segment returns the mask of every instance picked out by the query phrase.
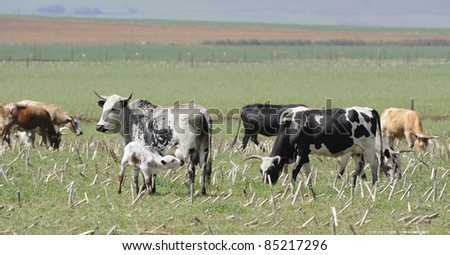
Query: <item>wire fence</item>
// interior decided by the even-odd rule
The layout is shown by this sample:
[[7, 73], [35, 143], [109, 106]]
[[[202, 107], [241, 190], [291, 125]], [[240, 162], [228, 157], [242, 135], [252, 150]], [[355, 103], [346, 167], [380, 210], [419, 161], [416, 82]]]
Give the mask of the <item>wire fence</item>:
[[450, 46], [445, 45], [431, 46], [409, 46], [387, 45], [268, 45], [211, 45], [189, 46], [133, 45], [6, 45], [0, 45], [0, 60], [5, 61], [114, 61], [118, 60], [131, 61], [167, 61], [194, 62], [225, 62], [295, 60], [331, 60], [335, 61], [346, 60], [371, 60], [375, 61], [390, 60], [417, 61], [425, 59], [430, 60], [450, 61]]

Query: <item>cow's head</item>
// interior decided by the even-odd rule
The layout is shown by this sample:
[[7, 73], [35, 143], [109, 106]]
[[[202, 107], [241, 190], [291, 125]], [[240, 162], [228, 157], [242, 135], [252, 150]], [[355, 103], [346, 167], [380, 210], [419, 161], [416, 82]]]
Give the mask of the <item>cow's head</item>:
[[382, 165], [382, 169], [386, 176], [391, 176], [395, 175], [400, 180], [402, 176], [401, 173], [401, 154], [409, 152], [414, 152], [411, 150], [406, 150], [394, 151], [391, 149], [385, 149], [383, 155], [384, 153], [384, 161]]
[[94, 92], [101, 100], [97, 103], [103, 109], [101, 117], [96, 126], [96, 130], [103, 133], [118, 133], [123, 131], [124, 110], [128, 105], [128, 103], [132, 96], [132, 94], [127, 98], [122, 97], [117, 95], [105, 96], [100, 95], [94, 91]]
[[160, 164], [165, 166], [166, 167], [171, 169], [179, 167], [184, 165], [184, 161], [177, 158], [177, 157], [170, 155], [165, 155], [167, 156], [163, 156], [160, 161]]
[[280, 156], [268, 157], [263, 157], [258, 155], [254, 155], [245, 159], [245, 160], [254, 159], [261, 160], [260, 171], [263, 177], [263, 182], [265, 183], [269, 183], [269, 177], [270, 179], [270, 183], [275, 184], [279, 178], [281, 171], [283, 167], [282, 163], [282, 159]]
[[78, 136], [82, 135], [83, 133], [82, 128], [81, 130], [81, 125], [80, 116], [70, 116], [66, 121], [66, 126], [74, 133]]
[[416, 134], [415, 147], [416, 149], [421, 152], [425, 152], [429, 144], [431, 139], [436, 139], [440, 137], [438, 136], [432, 136], [421, 134], [417, 135]]

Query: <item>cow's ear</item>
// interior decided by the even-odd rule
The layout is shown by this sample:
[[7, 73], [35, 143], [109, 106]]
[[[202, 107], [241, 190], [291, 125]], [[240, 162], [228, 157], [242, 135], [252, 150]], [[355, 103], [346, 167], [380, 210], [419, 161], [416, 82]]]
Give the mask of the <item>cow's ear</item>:
[[122, 101], [123, 107], [127, 107], [128, 105], [128, 100], [124, 100]]
[[72, 122], [72, 118], [67, 118], [64, 122], [64, 123], [68, 123]]
[[102, 100], [100, 100], [99, 102], [98, 100], [98, 104], [102, 109], [106, 101]]
[[387, 149], [385, 149], [384, 152], [384, 156], [388, 158], [392, 157], [391, 156], [391, 154], [389, 150]]

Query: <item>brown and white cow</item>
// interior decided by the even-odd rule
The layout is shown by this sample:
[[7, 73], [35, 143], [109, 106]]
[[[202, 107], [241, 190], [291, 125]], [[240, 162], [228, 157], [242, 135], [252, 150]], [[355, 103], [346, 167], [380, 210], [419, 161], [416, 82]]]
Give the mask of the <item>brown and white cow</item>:
[[385, 137], [388, 138], [390, 147], [393, 147], [393, 143], [396, 138], [400, 140], [406, 138], [408, 145], [411, 149], [415, 146], [416, 150], [421, 151], [425, 151], [430, 141], [428, 140], [438, 138], [438, 136], [423, 135], [423, 131], [422, 124], [420, 115], [415, 111], [407, 109], [395, 108], [389, 108], [385, 109], [381, 115], [381, 123], [382, 131]]
[[18, 126], [19, 130], [28, 130], [39, 131], [43, 136], [43, 141], [47, 146], [47, 137], [50, 141], [50, 145], [53, 149], [57, 150], [59, 147], [61, 134], [56, 131], [51, 120], [50, 114], [45, 110], [39, 107], [20, 105], [12, 103], [8, 103], [3, 106], [1, 111], [3, 126], [2, 138], [4, 142], [5, 141], [10, 142], [10, 131], [13, 126]]

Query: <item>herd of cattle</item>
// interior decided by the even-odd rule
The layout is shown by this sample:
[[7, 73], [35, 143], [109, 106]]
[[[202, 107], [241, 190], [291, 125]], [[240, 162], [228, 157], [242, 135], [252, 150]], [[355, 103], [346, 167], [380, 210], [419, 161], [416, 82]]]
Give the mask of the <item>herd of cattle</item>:
[[[410, 149], [425, 151], [430, 140], [438, 137], [423, 134], [420, 116], [413, 110], [391, 108], [384, 110], [381, 115], [374, 109], [361, 107], [318, 109], [299, 104], [293, 105], [254, 104], [244, 106], [241, 111], [239, 125], [243, 124], [244, 132], [242, 147], [244, 151], [250, 138], [258, 146], [257, 134], [276, 137], [269, 156], [254, 155], [247, 158], [261, 161], [260, 170], [266, 183], [276, 184], [284, 166], [293, 163], [292, 180], [293, 183], [303, 166], [306, 177], [311, 173], [309, 154], [340, 158], [340, 168], [339, 173], [342, 177], [349, 159], [353, 157], [355, 168], [352, 184], [354, 188], [358, 176], [366, 177], [363, 171], [366, 162], [370, 165], [373, 184], [378, 180], [378, 171], [401, 178], [400, 159], [400, 152], [393, 149], [395, 139], [406, 139]], [[188, 169], [190, 195], [194, 194], [195, 168], [201, 167], [201, 193], [206, 194], [206, 186], [210, 181], [212, 169], [212, 121], [206, 109], [193, 103], [178, 105], [166, 108], [154, 104], [142, 98], [131, 102], [132, 93], [129, 97], [122, 97], [117, 95], [105, 96], [95, 93], [100, 99], [97, 104], [103, 109], [95, 130], [104, 133], [117, 133], [123, 136], [125, 146], [118, 181], [120, 194], [126, 166], [135, 165], [133, 179], [137, 193], [145, 191], [151, 194], [156, 192], [155, 182], [156, 174], [164, 169], [175, 168], [186, 164]], [[54, 150], [58, 150], [61, 139], [61, 130], [67, 128], [77, 135], [82, 135], [79, 116], [70, 116], [60, 106], [27, 100], [14, 103], [0, 103], [0, 125], [3, 129], [2, 134], [2, 143], [11, 143], [11, 130], [17, 130], [20, 139], [34, 147], [35, 132], [41, 135], [44, 144]], [[144, 184], [139, 189], [138, 180], [139, 171], [144, 175]], [[232, 143], [235, 145], [239, 132]], [[308, 185], [312, 191], [311, 182]]]

